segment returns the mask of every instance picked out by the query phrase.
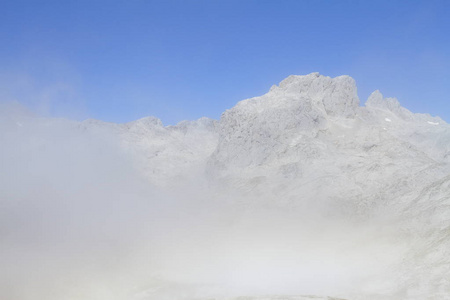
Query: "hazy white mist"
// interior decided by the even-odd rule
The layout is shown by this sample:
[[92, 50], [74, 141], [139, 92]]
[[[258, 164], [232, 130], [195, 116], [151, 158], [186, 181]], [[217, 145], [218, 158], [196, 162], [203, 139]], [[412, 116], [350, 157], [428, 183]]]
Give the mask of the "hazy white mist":
[[[278, 113], [289, 124], [283, 107], [269, 110], [270, 99], [260, 103], [256, 99], [241, 103], [223, 116], [222, 124], [201, 120], [165, 128], [152, 118], [120, 125], [90, 121], [80, 122], [35, 116], [17, 103], [3, 104], [0, 110], [0, 239], [0, 298], [6, 300], [44, 299], [49, 300], [80, 299], [104, 300], [141, 299], [223, 299], [227, 297], [269, 295], [310, 295], [344, 297], [350, 299], [408, 299], [408, 294], [395, 294], [404, 277], [398, 266], [410, 258], [411, 247], [420, 237], [400, 226], [398, 206], [413, 196], [407, 192], [397, 195], [398, 203], [389, 203], [383, 191], [385, 177], [396, 179], [395, 186], [385, 185], [389, 192], [408, 190], [408, 185], [427, 185], [430, 179], [406, 178], [389, 160], [383, 172], [373, 171], [391, 155], [390, 148], [397, 147], [395, 151], [417, 151], [386, 135], [382, 126], [373, 136], [382, 136], [380, 147], [389, 142], [387, 149], [373, 159], [369, 150], [375, 147], [362, 138], [374, 133], [374, 126], [360, 133], [359, 125], [331, 114], [341, 111], [352, 118], [347, 105], [331, 101], [328, 119], [307, 119], [314, 111], [293, 110], [300, 113], [299, 125], [309, 126], [306, 131], [283, 145], [273, 133], [298, 134], [279, 122], [267, 123], [259, 118], [273, 119]], [[307, 80], [330, 80], [314, 74], [299, 78], [289, 78], [284, 84], [296, 85]], [[304, 160], [293, 163], [286, 160], [294, 144], [309, 146], [293, 156]], [[285, 156], [273, 161], [280, 163], [274, 167], [269, 149], [270, 142]], [[332, 92], [345, 93], [341, 101], [354, 101], [347, 89], [334, 88]], [[318, 135], [312, 140], [310, 136], [314, 130], [328, 130], [330, 137]], [[222, 136], [217, 150], [213, 147], [216, 136], [210, 130], [219, 131]], [[371, 202], [366, 200], [362, 184], [352, 186], [360, 180], [365, 183]], [[211, 160], [199, 159], [204, 151], [213, 151]], [[267, 139], [262, 152], [253, 147], [261, 147], [258, 139]], [[353, 153], [366, 154], [368, 164], [358, 156]], [[336, 82], [353, 83], [346, 78], [337, 78]], [[249, 119], [251, 126], [261, 126], [253, 130], [245, 126]], [[418, 150], [420, 162], [429, 163]], [[228, 126], [238, 126], [227, 136]], [[254, 106], [258, 108], [257, 117], [252, 117]], [[201, 137], [212, 140], [203, 146]], [[186, 162], [190, 159], [199, 165], [191, 166]], [[245, 167], [232, 165], [250, 161]], [[273, 88], [267, 97], [280, 92]], [[387, 110], [394, 122], [401, 122]], [[240, 138], [248, 133], [258, 137]], [[341, 147], [332, 153], [332, 144]], [[443, 174], [437, 167], [430, 172]], [[156, 178], [169, 178], [162, 184]], [[335, 193], [346, 192], [340, 199]], [[380, 111], [379, 121], [386, 118]], [[256, 164], [258, 158], [266, 163]], [[371, 115], [361, 113], [363, 119]], [[347, 141], [343, 134], [351, 134]], [[296, 170], [301, 162], [301, 172]], [[315, 155], [305, 159], [303, 155]]]

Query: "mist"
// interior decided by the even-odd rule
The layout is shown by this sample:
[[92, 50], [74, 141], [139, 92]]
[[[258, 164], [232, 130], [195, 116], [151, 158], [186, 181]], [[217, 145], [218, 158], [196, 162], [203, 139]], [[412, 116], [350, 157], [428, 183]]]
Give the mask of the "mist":
[[323, 203], [307, 210], [293, 210], [265, 205], [245, 205], [261, 200], [231, 192], [218, 191], [204, 184], [206, 178], [192, 178], [187, 186], [174, 184], [168, 189], [152, 185], [139, 171], [128, 154], [113, 135], [85, 131], [79, 122], [62, 119], [40, 118], [16, 103], [1, 106], [0, 117], [0, 203], [1, 207], [0, 230], [0, 298], [6, 300], [46, 299], [51, 300], [74, 299], [110, 300], [123, 299], [183, 299], [220, 298], [250, 295], [312, 294], [316, 295], [345, 296], [355, 292], [355, 285], [360, 289], [370, 277], [385, 272], [390, 264], [401, 257], [405, 245], [394, 240], [398, 232], [375, 219], [357, 227], [352, 221], [329, 217], [319, 211]]

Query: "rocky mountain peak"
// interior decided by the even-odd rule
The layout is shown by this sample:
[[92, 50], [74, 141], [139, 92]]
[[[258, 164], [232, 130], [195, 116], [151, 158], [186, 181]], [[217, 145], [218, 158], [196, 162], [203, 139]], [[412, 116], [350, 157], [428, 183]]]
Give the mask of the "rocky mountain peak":
[[270, 92], [275, 93], [289, 94], [292, 97], [299, 98], [303, 98], [313, 103], [317, 106], [325, 110], [326, 114], [331, 116], [346, 117], [353, 117], [359, 104], [359, 99], [357, 95], [357, 90], [355, 80], [349, 76], [344, 75], [333, 78], [321, 75], [318, 73], [313, 73], [306, 75], [292, 75], [280, 82], [278, 88], [272, 88]]

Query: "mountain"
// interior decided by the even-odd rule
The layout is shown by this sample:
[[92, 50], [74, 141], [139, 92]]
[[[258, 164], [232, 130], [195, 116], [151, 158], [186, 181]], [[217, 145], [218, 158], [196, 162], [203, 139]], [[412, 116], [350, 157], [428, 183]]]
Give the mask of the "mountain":
[[[62, 122], [78, 134], [105, 139], [119, 147], [120, 152], [146, 180], [146, 184], [182, 200], [182, 206], [193, 207], [184, 212], [199, 214], [200, 226], [186, 232], [194, 246], [186, 248], [181, 265], [192, 264], [192, 270], [184, 276], [174, 261], [173, 271], [158, 273], [172, 283], [162, 283], [159, 288], [141, 288], [135, 299], [221, 299], [212, 292], [192, 292], [200, 281], [193, 280], [184, 288], [181, 282], [210, 277], [215, 288], [224, 279], [223, 289], [237, 289], [226, 300], [241, 294], [250, 296], [234, 299], [308, 299], [297, 294], [318, 294], [353, 299], [450, 299], [450, 134], [450, 125], [438, 117], [410, 112], [394, 98], [386, 98], [378, 91], [373, 92], [363, 106], [359, 102], [355, 81], [349, 76], [329, 77], [314, 73], [304, 76], [290, 76], [261, 96], [244, 100], [224, 112], [219, 121], [204, 118], [194, 121], [184, 121], [174, 126], [165, 126], [154, 116], [123, 124], [115, 124], [92, 120], [73, 122], [62, 120], [34, 119], [28, 115], [5, 122], [9, 131], [21, 130], [29, 122], [58, 127]], [[266, 296], [257, 298], [261, 294], [290, 294], [294, 296]], [[206, 234], [202, 231], [205, 227], [215, 228]]]

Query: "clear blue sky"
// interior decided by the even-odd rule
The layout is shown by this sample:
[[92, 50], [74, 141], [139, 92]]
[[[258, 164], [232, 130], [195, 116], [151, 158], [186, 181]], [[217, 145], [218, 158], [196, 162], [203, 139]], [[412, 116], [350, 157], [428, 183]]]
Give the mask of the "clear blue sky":
[[43, 114], [77, 119], [95, 118], [107, 121], [124, 122], [150, 115], [158, 116], [166, 124], [174, 124], [183, 119], [195, 119], [205, 115], [217, 119], [224, 110], [233, 106], [237, 101], [266, 93], [271, 86], [291, 74], [305, 74], [317, 71], [327, 76], [349, 75], [356, 79], [362, 104], [373, 90], [378, 89], [386, 96], [397, 97], [403, 105], [414, 112], [426, 112], [450, 120], [450, 1], [366, 1], [236, 0], [173, 1], [146, 0], [102, 1], [92, 0], [44, 1], [2, 0], [0, 6], [0, 101], [15, 99]]

